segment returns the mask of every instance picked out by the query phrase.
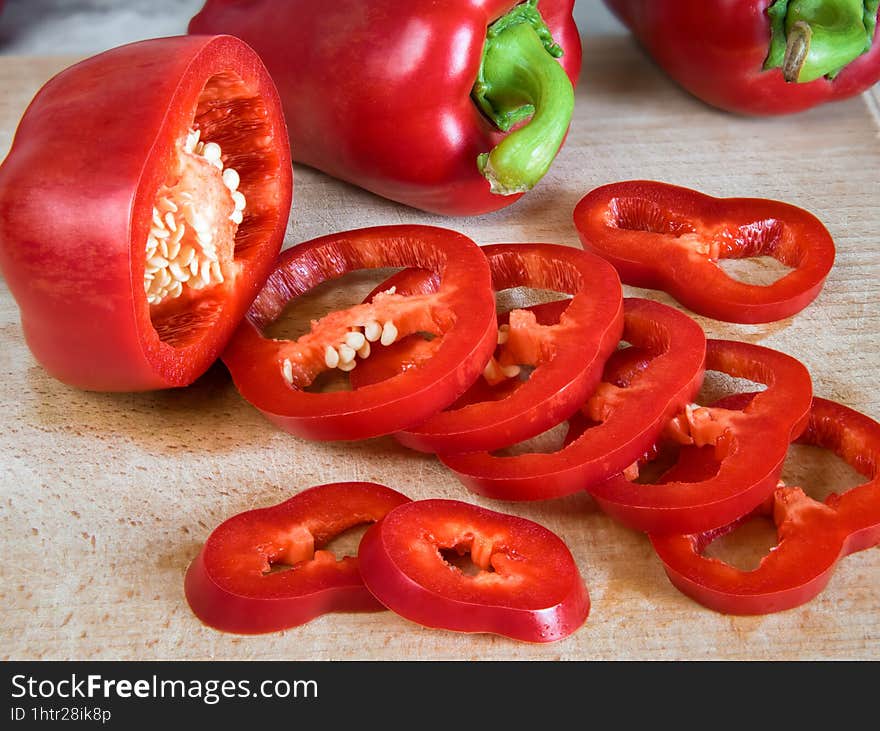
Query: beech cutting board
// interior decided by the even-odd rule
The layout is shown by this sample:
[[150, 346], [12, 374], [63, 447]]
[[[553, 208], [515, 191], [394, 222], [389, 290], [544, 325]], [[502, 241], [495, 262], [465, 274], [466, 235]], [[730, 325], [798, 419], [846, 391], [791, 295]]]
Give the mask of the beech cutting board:
[[[736, 618], [707, 610], [673, 589], [645, 537], [615, 524], [584, 494], [540, 504], [508, 505], [470, 495], [434, 457], [407, 451], [389, 437], [356, 444], [310, 443], [280, 432], [240, 398], [221, 364], [185, 390], [135, 395], [76, 392], [46, 376], [23, 343], [16, 304], [0, 280], [0, 643], [3, 659], [637, 659], [880, 659], [880, 549], [867, 550], [842, 560], [824, 593], [804, 606], [774, 615]], [[541, 185], [509, 209], [473, 219], [445, 219], [396, 205], [297, 165], [294, 204], [285, 246], [341, 229], [414, 221], [455, 228], [481, 243], [542, 241], [578, 245], [570, 214], [581, 195], [600, 184], [632, 178], [656, 179], [692, 187], [713, 195], [779, 198], [819, 215], [837, 240], [837, 262], [818, 301], [792, 319], [764, 326], [734, 326], [698, 318], [708, 335], [760, 343], [794, 355], [811, 369], [815, 393], [880, 419], [880, 235], [876, 201], [880, 192], [880, 118], [877, 92], [780, 120], [739, 118], [710, 109], [677, 88], [626, 38], [588, 39], [573, 126], [565, 147]], [[341, 480], [376, 480], [415, 498], [458, 498], [532, 518], [558, 533], [572, 550], [593, 598], [589, 620], [575, 635], [556, 644], [537, 646], [488, 635], [466, 635], [421, 628], [391, 613], [324, 616], [303, 627], [253, 638], [223, 634], [202, 626], [190, 612], [183, 597], [183, 573], [212, 528], [235, 513], [280, 502], [307, 486]], [[4, 156], [26, 104], [45, 80], [75, 59], [0, 57], [0, 151]], [[826, 454], [799, 447], [786, 465], [784, 479], [818, 494], [857, 483], [853, 472]], [[378, 279], [362, 276], [308, 298], [301, 322], [327, 308], [354, 304]], [[754, 561], [769, 536], [759, 530], [724, 547], [729, 560]], [[665, 294], [627, 288], [627, 293], [673, 302]]]

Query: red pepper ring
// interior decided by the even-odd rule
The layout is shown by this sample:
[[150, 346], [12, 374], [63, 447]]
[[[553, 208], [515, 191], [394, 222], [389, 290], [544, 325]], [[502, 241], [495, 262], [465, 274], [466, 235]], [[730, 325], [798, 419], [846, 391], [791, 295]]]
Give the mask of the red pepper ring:
[[[566, 445], [558, 452], [520, 454], [516, 456], [495, 456], [486, 451], [440, 457], [469, 490], [492, 498], [504, 500], [543, 500], [571, 494], [608, 478], [633, 464], [655, 443], [669, 419], [694, 398], [702, 383], [706, 346], [705, 336], [697, 323], [676, 309], [649, 300], [629, 298], [625, 300], [625, 322], [622, 338], [634, 347], [614, 353], [606, 365], [603, 381], [585, 409], [593, 418], [586, 417], [590, 427], [576, 435], [571, 427]], [[636, 352], [640, 358], [638, 364], [620, 363]]]
[[[804, 210], [783, 202], [750, 198], [715, 198], [687, 188], [651, 181], [628, 181], [602, 186], [584, 196], [574, 210], [574, 220], [584, 247], [612, 262], [625, 284], [666, 291], [682, 304], [700, 315], [728, 322], [761, 323], [779, 320], [798, 313], [817, 297], [834, 262], [835, 246], [830, 234], [818, 218]], [[719, 265], [718, 260], [757, 257], [767, 255], [794, 269], [768, 287], [734, 280]]]
[[[588, 592], [569, 549], [557, 535], [532, 521], [453, 500], [430, 499], [398, 506], [364, 534], [358, 552], [363, 580], [372, 593], [393, 612], [424, 626], [464, 632], [490, 632], [529, 642], [552, 642], [571, 635], [586, 621], [590, 607]], [[471, 575], [445, 560], [443, 552], [469, 556], [478, 573]]]
[[714, 445], [719, 464], [717, 471], [707, 478], [689, 479], [656, 485], [635, 483], [620, 475], [587, 488], [604, 511], [628, 527], [651, 533], [698, 533], [723, 526], [753, 509], [769, 496], [777, 484], [789, 443], [806, 428], [812, 396], [811, 378], [805, 366], [790, 356], [765, 347], [734, 341], [709, 339], [707, 343], [706, 369], [766, 384], [767, 389], [755, 395], [742, 411], [719, 408], [688, 407], [683, 415], [670, 423], [666, 433], [678, 433], [679, 441], [699, 446]]
[[[498, 244], [481, 247], [491, 270], [495, 292], [517, 287], [529, 287], [573, 294], [572, 298], [554, 310], [557, 316], [554, 321], [539, 321], [531, 309], [517, 309], [502, 317], [496, 354], [484, 371], [484, 377], [448, 409], [395, 434], [396, 440], [413, 449], [444, 454], [500, 448], [536, 435], [571, 416], [599, 383], [603, 364], [618, 342], [624, 324], [620, 281], [612, 267], [599, 258], [575, 248], [551, 244]], [[386, 357], [406, 366], [431, 355], [433, 347], [414, 341], [403, 343]], [[351, 376], [354, 384], [366, 383], [382, 376], [388, 366], [370, 363]], [[402, 287], [429, 286], [416, 278], [423, 275], [402, 273], [379, 287], [393, 284]], [[521, 380], [523, 366], [532, 368], [527, 380]]]
[[[808, 428], [797, 442], [827, 448], [868, 478], [868, 482], [840, 494], [831, 494], [823, 503], [808, 497], [800, 488], [780, 486], [755, 512], [721, 529], [697, 535], [651, 535], [650, 539], [671, 581], [679, 590], [710, 609], [729, 614], [762, 614], [786, 610], [808, 602], [825, 588], [839, 560], [850, 554], [880, 544], [880, 424], [848, 407], [816, 397], [813, 401]], [[702, 554], [713, 540], [731, 531], [755, 514], [771, 515], [776, 525], [779, 542], [752, 571], [744, 571]]]
[[[488, 264], [479, 247], [469, 238], [447, 229], [416, 224], [359, 229], [321, 237], [284, 252], [223, 356], [240, 394], [283, 430], [308, 438], [327, 440], [355, 440], [388, 434], [418, 423], [453, 401], [478, 377], [492, 353], [496, 341], [495, 310]], [[438, 291], [406, 297], [392, 292], [383, 292], [370, 302], [330, 314], [312, 324], [312, 330], [295, 341], [265, 339], [260, 330], [278, 317], [289, 302], [321, 283], [358, 269], [384, 267], [427, 268], [441, 277]], [[416, 332], [433, 334], [438, 344], [432, 358], [389, 379], [345, 392], [312, 393], [305, 390], [321, 372], [338, 367], [349, 372], [372, 353]]]
[[92, 390], [133, 391], [187, 386], [216, 361], [269, 271], [282, 245], [292, 195], [292, 174], [286, 127], [276, 89], [256, 53], [235, 37], [182, 37], [145, 40], [119, 47], [89, 58], [59, 73], [40, 90], [24, 114], [8, 157], [0, 168], [0, 268], [20, 308], [23, 332], [31, 351], [50, 374], [69, 385]]
[[[240, 513], [225, 521], [211, 533], [202, 549], [187, 570], [184, 587], [187, 600], [193, 612], [207, 625], [225, 631], [246, 634], [271, 632], [302, 624], [324, 613], [340, 611], [377, 611], [383, 608], [366, 589], [360, 577], [357, 558], [349, 556], [338, 559], [330, 552], [319, 549], [342, 532], [357, 525], [379, 521], [394, 507], [409, 501], [404, 495], [381, 485], [364, 481], [321, 485], [306, 490], [279, 505]], [[272, 570], [280, 565], [290, 567], [280, 571]]]

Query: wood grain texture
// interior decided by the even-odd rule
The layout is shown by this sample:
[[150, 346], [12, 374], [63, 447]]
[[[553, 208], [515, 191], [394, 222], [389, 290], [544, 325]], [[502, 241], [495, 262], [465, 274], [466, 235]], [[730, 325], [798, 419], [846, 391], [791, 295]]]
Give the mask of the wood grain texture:
[[[843, 560], [825, 592], [804, 607], [765, 617], [728, 617], [701, 608], [672, 588], [644, 536], [614, 525], [585, 494], [538, 505], [506, 505], [470, 496], [434, 457], [409, 452], [389, 438], [354, 444], [312, 444], [278, 432], [239, 396], [219, 364], [188, 390], [138, 395], [80, 393], [49, 378], [34, 361], [22, 339], [16, 305], [0, 279], [0, 596], [0, 654], [3, 658], [206, 659], [761, 659], [880, 658], [880, 550], [868, 550]], [[567, 144], [546, 179], [518, 204], [496, 214], [466, 219], [443, 219], [399, 206], [306, 169], [296, 168], [295, 197], [286, 246], [347, 227], [419, 221], [456, 228], [480, 243], [542, 241], [578, 245], [570, 214], [581, 195], [597, 185], [630, 178], [652, 178], [693, 187], [714, 195], [775, 197], [807, 208], [822, 218], [836, 239], [839, 257], [820, 299], [797, 317], [767, 326], [733, 326], [700, 319], [709, 335], [757, 342], [798, 356], [813, 373], [816, 393], [879, 418], [880, 245], [876, 205], [880, 179], [880, 124], [876, 93], [786, 119], [743, 119], [709, 109], [674, 86], [626, 39], [587, 39], [575, 120]], [[569, 544], [592, 594], [592, 611], [586, 626], [565, 641], [538, 647], [487, 635], [474, 636], [422, 629], [390, 613], [325, 616], [303, 627], [262, 637], [235, 637], [203, 628], [185, 606], [182, 573], [210, 531], [225, 518], [248, 508], [271, 505], [312, 484], [352, 479], [379, 481], [414, 497], [457, 497], [534, 519], [556, 532]], [[0, 151], [8, 149], [15, 126], [32, 94], [71, 59], [0, 58]], [[804, 451], [785, 468], [789, 483], [852, 480], [834, 459]], [[326, 291], [309, 300], [312, 308], [352, 303], [371, 283], [362, 277], [348, 290]], [[671, 303], [664, 294], [627, 290]]]

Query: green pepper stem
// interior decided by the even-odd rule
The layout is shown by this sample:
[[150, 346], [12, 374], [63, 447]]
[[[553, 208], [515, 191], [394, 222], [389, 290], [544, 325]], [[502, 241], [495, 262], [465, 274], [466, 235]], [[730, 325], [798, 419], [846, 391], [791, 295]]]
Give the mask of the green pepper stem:
[[870, 49], [875, 29], [878, 0], [777, 0], [769, 10], [773, 32], [770, 53], [764, 68], [780, 67], [787, 82], [805, 83], [823, 77], [834, 78], [845, 66]]
[[528, 191], [546, 174], [564, 139], [574, 110], [574, 90], [566, 73], [555, 57], [561, 55], [561, 49], [553, 43], [532, 1], [520, 5], [490, 27], [484, 51], [483, 64], [473, 94], [475, 101], [500, 129], [505, 131], [530, 116], [528, 123], [506, 136], [491, 152], [479, 154], [477, 162], [479, 169], [489, 181], [493, 193], [507, 195]]

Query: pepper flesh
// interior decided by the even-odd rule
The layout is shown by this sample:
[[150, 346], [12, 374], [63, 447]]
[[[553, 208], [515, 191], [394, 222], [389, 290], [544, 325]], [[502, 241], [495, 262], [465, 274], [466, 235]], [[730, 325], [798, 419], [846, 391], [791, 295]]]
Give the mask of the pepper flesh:
[[[487, 38], [490, 27], [504, 16], [535, 4], [502, 0], [457, 0], [453, 2], [376, 0], [341, 0], [324, 4], [262, 0], [209, 0], [190, 24], [190, 33], [232, 33], [250, 44], [267, 64], [284, 100], [294, 159], [383, 196], [424, 210], [449, 215], [472, 215], [496, 210], [514, 203], [543, 173], [561, 143], [571, 114], [572, 94], [581, 66], [580, 36], [572, 17], [573, 0], [540, 0], [537, 9], [553, 41], [532, 32], [531, 23], [516, 23], [510, 31], [527, 36], [528, 53], [517, 50], [513, 59], [496, 59]], [[506, 132], [492, 121], [472, 96], [482, 71], [492, 77], [480, 79], [495, 88], [493, 102], [502, 112], [512, 114], [514, 132]], [[509, 152], [514, 140], [532, 137], [527, 148], [512, 155], [490, 153], [502, 143]], [[491, 178], [500, 193], [494, 193], [477, 164], [489, 152]], [[539, 50], [542, 44], [564, 52], [558, 59]], [[549, 63], [564, 69], [569, 85], [548, 67]], [[548, 105], [555, 120], [544, 127]], [[532, 122], [539, 122], [534, 136], [527, 131]], [[498, 68], [511, 78], [494, 78]], [[523, 122], [534, 107], [534, 119]], [[523, 168], [512, 176], [511, 168]]]
[[[786, 82], [779, 51], [769, 62], [781, 64], [776, 68], [764, 68], [771, 53], [772, 26], [770, 10], [775, 0], [731, 0], [709, 3], [702, 0], [605, 0], [606, 4], [631, 31], [658, 65], [676, 82], [706, 103], [736, 113], [751, 115], [777, 115], [795, 113], [820, 105], [858, 95], [880, 80], [880, 44], [876, 36], [878, 4], [873, 0], [864, 3], [863, 26], [871, 42], [868, 50], [859, 54], [830, 79], [827, 74], [803, 83]], [[832, 10], [850, 0], [820, 0]], [[846, 38], [853, 23], [846, 23], [842, 45], [851, 50], [852, 42]]]
[[[830, 450], [867, 478], [866, 482], [841, 494], [831, 493], [823, 503], [810, 498], [800, 488], [781, 486], [754, 512], [720, 529], [704, 534], [650, 536], [654, 548], [662, 562], [670, 581], [685, 594], [707, 607], [727, 614], [763, 614], [785, 610], [808, 602], [825, 588], [840, 558], [880, 544], [880, 424], [866, 416], [842, 405], [816, 397], [813, 401], [807, 428], [797, 442]], [[715, 539], [733, 530], [754, 515], [771, 515], [777, 529], [778, 543], [753, 571], [743, 571], [704, 554], [706, 547]]]

